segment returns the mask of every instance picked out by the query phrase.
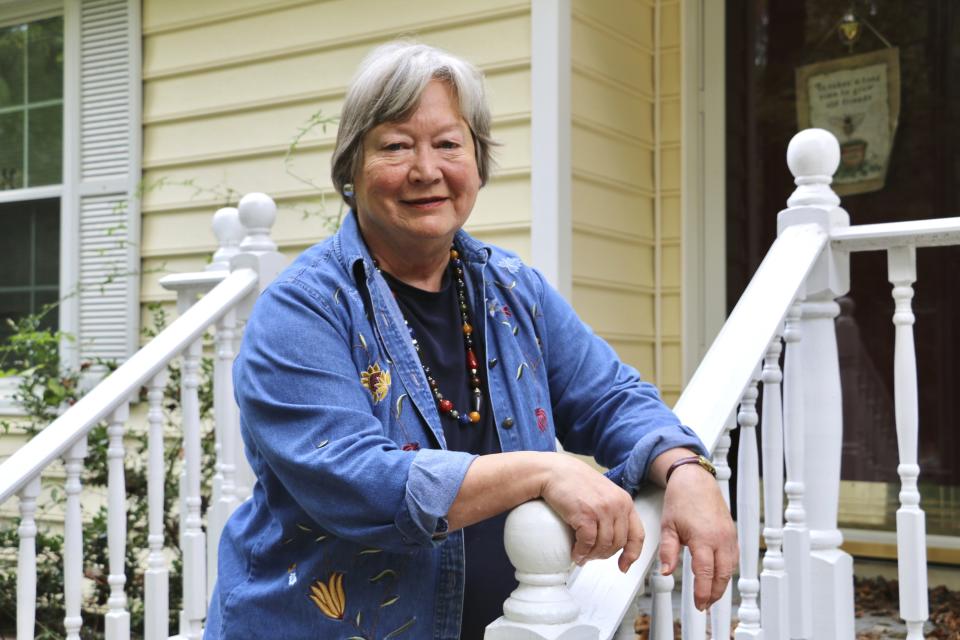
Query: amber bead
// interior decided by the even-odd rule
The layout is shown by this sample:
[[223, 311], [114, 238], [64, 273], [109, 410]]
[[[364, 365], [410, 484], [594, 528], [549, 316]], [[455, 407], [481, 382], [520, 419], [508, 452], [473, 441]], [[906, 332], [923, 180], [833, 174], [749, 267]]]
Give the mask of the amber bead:
[[472, 423], [477, 423], [479, 422], [481, 418], [480, 413], [476, 411], [473, 411], [469, 413], [469, 417]]
[[439, 410], [444, 413], [450, 412], [453, 408], [453, 403], [449, 400], [444, 399], [439, 402]]
[[473, 326], [466, 322], [463, 325], [463, 333], [468, 336], [472, 334], [473, 330]]
[[455, 259], [459, 258], [459, 254], [457, 250], [451, 248], [450, 253], [450, 258]]

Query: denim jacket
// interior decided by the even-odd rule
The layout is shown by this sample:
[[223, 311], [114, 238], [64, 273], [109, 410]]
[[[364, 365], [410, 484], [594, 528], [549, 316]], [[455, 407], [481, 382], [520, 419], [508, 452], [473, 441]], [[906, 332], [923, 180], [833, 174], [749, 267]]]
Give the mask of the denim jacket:
[[[398, 638], [448, 640], [459, 637], [464, 581], [463, 532], [448, 532], [445, 516], [475, 455], [447, 450], [440, 417], [394, 298], [374, 266], [352, 212], [336, 235], [306, 251], [261, 294], [247, 326], [233, 373], [246, 452], [258, 480], [251, 497], [231, 515], [220, 540], [218, 580], [205, 629], [206, 638], [367, 639]], [[613, 480], [631, 492], [643, 481], [650, 461], [668, 448], [684, 446], [703, 452], [699, 439], [662, 403], [656, 391], [581, 322], [567, 302], [541, 276], [508, 251], [480, 243], [461, 231], [457, 236], [475, 323], [483, 321], [489, 400], [503, 451], [524, 450], [553, 451], [557, 437], [566, 450], [594, 456]]]

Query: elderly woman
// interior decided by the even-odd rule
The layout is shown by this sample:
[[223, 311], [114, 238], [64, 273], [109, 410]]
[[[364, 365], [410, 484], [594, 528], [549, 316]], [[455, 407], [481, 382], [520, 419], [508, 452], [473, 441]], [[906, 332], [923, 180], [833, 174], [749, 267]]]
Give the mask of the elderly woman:
[[[491, 169], [490, 116], [479, 71], [461, 59], [422, 44], [394, 43], [376, 49], [362, 65], [346, 97], [332, 163], [333, 184], [352, 209], [335, 236], [307, 250], [258, 298], [234, 371], [247, 454], [258, 479], [252, 498], [234, 512], [222, 535], [218, 584], [211, 601], [207, 638], [480, 638], [516, 584], [501, 541], [506, 511], [526, 501], [542, 497], [576, 531], [572, 558], [579, 563], [623, 551], [618, 564], [625, 571], [638, 556], [644, 535], [630, 493], [647, 481], [666, 487], [660, 571], [673, 571], [681, 543], [693, 551], [696, 603], [701, 609], [722, 595], [736, 561], [735, 531], [698, 438], [663, 405], [656, 391], [581, 322], [567, 302], [538, 273], [509, 252], [477, 241], [461, 230]], [[610, 470], [605, 474], [555, 449], [557, 438], [566, 450], [590, 455]]]

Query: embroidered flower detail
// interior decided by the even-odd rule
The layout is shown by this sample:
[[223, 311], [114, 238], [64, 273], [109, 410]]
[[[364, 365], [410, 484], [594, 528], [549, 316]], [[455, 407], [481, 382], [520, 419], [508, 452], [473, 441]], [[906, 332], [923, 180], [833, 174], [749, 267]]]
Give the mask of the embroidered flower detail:
[[498, 266], [507, 270], [512, 274], [516, 274], [523, 265], [522, 261], [516, 257], [504, 257], [499, 260], [497, 264]]
[[504, 305], [502, 308], [502, 311], [506, 317], [512, 317], [512, 313], [509, 307], [510, 306]]
[[402, 451], [417, 451], [421, 448], [418, 442], [407, 442], [402, 447]]
[[379, 363], [375, 363], [369, 367], [366, 371], [361, 372], [360, 377], [362, 385], [371, 392], [375, 403], [382, 401], [388, 394], [391, 382], [390, 374], [388, 370], [380, 368]]
[[538, 407], [535, 411], [537, 422], [538, 429], [542, 432], [546, 432], [548, 425], [548, 421], [546, 413], [543, 409]]
[[330, 576], [326, 584], [318, 580], [311, 585], [309, 597], [325, 616], [338, 621], [344, 619], [345, 605], [345, 595], [343, 587], [343, 573], [334, 572]]

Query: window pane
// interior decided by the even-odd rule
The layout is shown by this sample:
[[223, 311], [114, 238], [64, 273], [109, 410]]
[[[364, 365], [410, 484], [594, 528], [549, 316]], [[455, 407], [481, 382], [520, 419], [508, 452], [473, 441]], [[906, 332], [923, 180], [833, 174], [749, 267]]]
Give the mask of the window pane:
[[[34, 301], [32, 311], [34, 313], [38, 313], [44, 310], [49, 305], [53, 305], [59, 301], [59, 293], [56, 291], [37, 291], [34, 296]], [[43, 317], [41, 324], [41, 328], [43, 328], [55, 331], [59, 327], [58, 316], [58, 308], [51, 308]]]
[[14, 189], [23, 187], [23, 129], [24, 111], [17, 111], [0, 114], [0, 190]]
[[28, 144], [28, 165], [27, 186], [38, 186], [61, 183], [62, 145], [62, 106], [56, 105], [47, 107], [29, 109]]
[[30, 285], [31, 246], [31, 219], [33, 215], [31, 203], [7, 203], [0, 205], [0, 224], [3, 231], [0, 235], [0, 287], [18, 287]]
[[0, 341], [4, 341], [11, 335], [12, 331], [8, 323], [8, 319], [13, 320], [17, 319], [29, 313], [30, 307], [30, 292], [24, 292], [4, 293], [0, 292]]
[[24, 90], [24, 55], [25, 33], [24, 24], [0, 29], [0, 107], [19, 105], [23, 104], [25, 99]]
[[34, 261], [35, 265], [34, 284], [39, 286], [46, 285], [56, 286], [59, 281], [60, 235], [60, 199], [53, 199], [33, 201], [34, 217]]
[[63, 29], [61, 16], [28, 24], [27, 33], [28, 85], [28, 101], [33, 102], [61, 98], [63, 89]]

